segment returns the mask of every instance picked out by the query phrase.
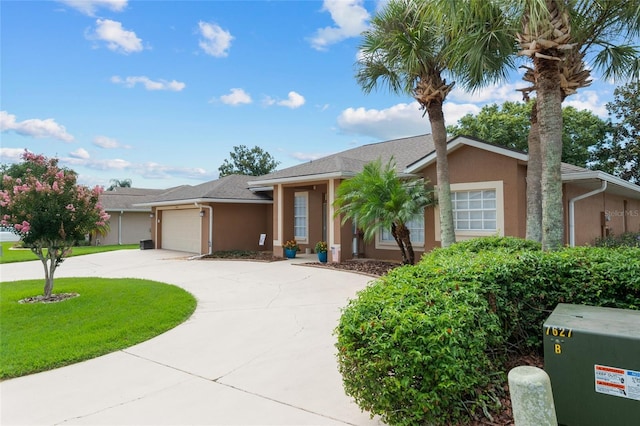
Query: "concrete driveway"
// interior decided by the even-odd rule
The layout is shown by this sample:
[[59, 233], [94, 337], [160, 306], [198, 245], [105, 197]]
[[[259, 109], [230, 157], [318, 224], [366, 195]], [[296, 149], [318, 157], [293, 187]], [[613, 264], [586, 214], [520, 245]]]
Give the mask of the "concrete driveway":
[[[198, 300], [197, 310], [189, 320], [164, 334], [130, 348], [77, 364], [0, 383], [0, 424], [5, 425], [214, 425], [345, 425], [377, 425], [379, 420], [373, 420], [344, 394], [335, 356], [333, 329], [337, 324], [341, 307], [372, 279], [347, 272], [298, 266], [293, 263], [316, 260], [312, 257], [269, 263], [238, 261], [188, 261], [184, 254], [160, 250], [127, 250], [69, 258], [58, 269], [55, 277], [132, 277], [150, 279], [175, 284], [192, 293]], [[0, 265], [0, 280], [7, 281], [44, 277], [41, 262]]]

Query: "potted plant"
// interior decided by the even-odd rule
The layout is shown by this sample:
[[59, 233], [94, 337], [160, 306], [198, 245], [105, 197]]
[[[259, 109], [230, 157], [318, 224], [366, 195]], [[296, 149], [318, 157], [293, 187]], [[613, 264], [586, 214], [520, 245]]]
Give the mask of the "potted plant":
[[318, 260], [322, 263], [326, 263], [327, 261], [327, 253], [328, 249], [327, 244], [325, 241], [318, 241], [315, 246], [315, 250], [318, 256]]
[[284, 247], [285, 255], [288, 258], [295, 258], [296, 254], [296, 253], [299, 249], [299, 246], [296, 240], [290, 240], [285, 242], [286, 243], [282, 246]]

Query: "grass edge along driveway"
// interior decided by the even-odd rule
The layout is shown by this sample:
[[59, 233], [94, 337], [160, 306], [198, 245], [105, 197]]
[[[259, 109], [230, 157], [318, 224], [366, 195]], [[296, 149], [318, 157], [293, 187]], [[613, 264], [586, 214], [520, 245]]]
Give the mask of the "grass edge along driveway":
[[[17, 242], [1, 242], [2, 247], [0, 259], [0, 264], [19, 262], [28, 261], [39, 260], [37, 256], [28, 249], [18, 249], [13, 247], [17, 244]], [[75, 256], [118, 250], [136, 249], [140, 246], [136, 244], [129, 244], [127, 245], [116, 245], [94, 246], [81, 246], [73, 247], [69, 256], [65, 256], [65, 258]]]
[[154, 337], [178, 325], [188, 319], [196, 308], [196, 300], [193, 295], [176, 286], [155, 281], [129, 278], [112, 279], [89, 277], [79, 278], [59, 278], [55, 280], [54, 293], [78, 293], [80, 296], [55, 303], [18, 303], [21, 299], [42, 294], [44, 279], [0, 282], [0, 337], [0, 380], [26, 375], [75, 363], [126, 348]]

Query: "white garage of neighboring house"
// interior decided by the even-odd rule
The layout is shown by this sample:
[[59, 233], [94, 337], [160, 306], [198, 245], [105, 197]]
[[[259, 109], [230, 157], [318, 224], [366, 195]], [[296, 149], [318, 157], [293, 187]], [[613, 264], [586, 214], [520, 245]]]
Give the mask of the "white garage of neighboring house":
[[139, 244], [141, 240], [151, 240], [151, 229], [153, 222], [151, 216], [151, 207], [133, 206], [167, 190], [119, 187], [102, 193], [100, 197], [100, 201], [110, 217], [109, 222], [109, 230], [107, 234], [94, 236], [91, 241], [91, 245], [112, 245]]

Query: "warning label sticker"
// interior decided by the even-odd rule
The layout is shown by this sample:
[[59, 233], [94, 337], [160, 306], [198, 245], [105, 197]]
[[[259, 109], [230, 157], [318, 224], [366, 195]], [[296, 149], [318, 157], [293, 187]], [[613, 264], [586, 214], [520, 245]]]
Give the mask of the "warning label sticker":
[[601, 365], [594, 365], [595, 377], [595, 392], [616, 396], [632, 399], [640, 401], [640, 371], [636, 371]]

